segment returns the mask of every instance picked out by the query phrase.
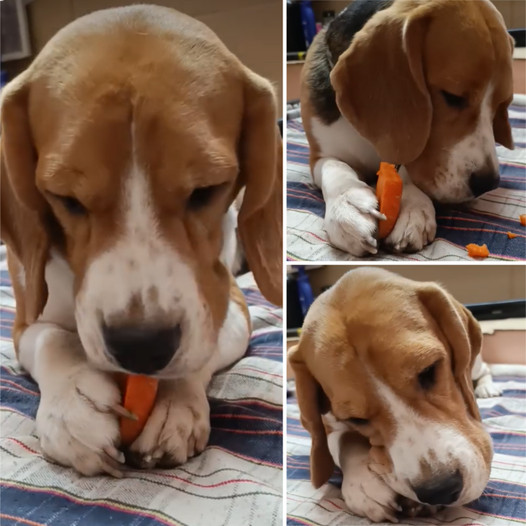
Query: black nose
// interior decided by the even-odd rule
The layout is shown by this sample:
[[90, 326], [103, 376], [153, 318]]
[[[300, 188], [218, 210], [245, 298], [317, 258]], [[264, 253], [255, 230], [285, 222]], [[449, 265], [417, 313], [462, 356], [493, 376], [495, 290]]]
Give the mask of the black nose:
[[453, 475], [449, 475], [445, 477], [441, 477], [414, 488], [415, 493], [420, 502], [432, 505], [446, 505], [451, 504], [457, 500], [463, 488], [463, 479], [461, 473], [457, 470]]
[[180, 345], [181, 333], [180, 325], [168, 328], [158, 328], [139, 326], [109, 327], [103, 325], [103, 335], [109, 352], [123, 368], [131, 372], [142, 374], [151, 374], [162, 369], [168, 364]]
[[469, 182], [470, 189], [474, 197], [480, 196], [485, 193], [498, 187], [500, 179], [499, 173], [496, 173], [492, 171], [486, 172], [475, 172], [471, 174]]

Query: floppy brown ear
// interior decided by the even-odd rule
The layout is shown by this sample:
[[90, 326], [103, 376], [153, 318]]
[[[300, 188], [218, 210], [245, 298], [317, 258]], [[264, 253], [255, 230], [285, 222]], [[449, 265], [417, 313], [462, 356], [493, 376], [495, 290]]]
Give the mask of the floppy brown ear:
[[240, 151], [240, 167], [242, 183], [247, 185], [238, 220], [238, 228], [249, 266], [263, 295], [274, 304], [281, 305], [282, 301], [282, 145], [277, 124], [277, 116], [275, 96], [271, 84], [266, 80], [247, 70], [245, 88], [245, 103]]
[[482, 332], [478, 323], [468, 309], [467, 309], [435, 283], [424, 284], [418, 293], [422, 302], [437, 322], [441, 331], [448, 342], [452, 353], [452, 364], [454, 376], [463, 396], [467, 409], [473, 418], [480, 420], [480, 414], [475, 399], [471, 374], [472, 369], [476, 356], [480, 353], [482, 342]]
[[301, 342], [298, 346], [292, 347], [288, 352], [288, 360], [295, 374], [296, 392], [301, 415], [301, 423], [310, 434], [312, 441], [310, 460], [311, 480], [313, 485], [318, 488], [328, 481], [334, 470], [334, 463], [328, 447], [326, 432], [321, 418], [320, 399], [323, 394], [321, 387], [310, 372], [301, 352], [301, 346], [306, 344]]
[[344, 117], [357, 129], [360, 134], [372, 143], [383, 161], [399, 164], [406, 164], [417, 158], [426, 145], [430, 132], [432, 117], [432, 105], [430, 95], [425, 82], [423, 62], [423, 43], [429, 20], [417, 10], [406, 18], [387, 9], [376, 14], [361, 31], [356, 34], [350, 46], [339, 58], [330, 76], [332, 85], [335, 91], [337, 104]]
[[495, 141], [505, 147], [511, 150], [514, 150], [514, 145], [511, 128], [508, 117], [508, 103], [502, 103], [497, 109], [493, 122], [493, 130]]
[[24, 311], [25, 323], [31, 323], [41, 314], [47, 299], [47, 289], [44, 274], [49, 251], [49, 236], [45, 227], [46, 203], [36, 187], [35, 178], [36, 162], [37, 156], [33, 145], [28, 114], [28, 90], [21, 79], [17, 79], [4, 89], [1, 106], [1, 126], [0, 149], [1, 175], [1, 218], [0, 233], [3, 240], [24, 269]]

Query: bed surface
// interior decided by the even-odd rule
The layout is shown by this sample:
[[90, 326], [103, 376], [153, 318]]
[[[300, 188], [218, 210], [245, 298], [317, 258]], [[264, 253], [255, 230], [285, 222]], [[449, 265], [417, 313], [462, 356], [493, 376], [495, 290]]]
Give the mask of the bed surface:
[[[495, 381], [503, 390], [502, 397], [477, 400], [485, 427], [493, 437], [494, 453], [490, 480], [482, 496], [476, 501], [460, 508], [452, 508], [433, 518], [420, 518], [400, 520], [399, 524], [416, 526], [442, 524], [470, 526], [501, 526], [526, 523], [526, 365], [499, 367], [502, 372], [499, 376], [493, 371]], [[329, 483], [315, 491], [309, 480], [309, 465], [310, 437], [299, 421], [299, 410], [292, 386], [287, 404], [287, 525], [292, 526], [316, 525], [330, 526], [369, 525], [370, 521], [350, 514], [346, 509], [341, 494], [341, 474], [335, 474]]]
[[254, 329], [249, 349], [244, 357], [230, 369], [214, 377], [208, 395], [222, 399], [212, 403], [211, 413], [212, 431], [209, 445], [204, 452], [179, 468], [166, 470], [128, 470], [123, 480], [102, 476], [85, 478], [71, 470], [46, 462], [42, 457], [35, 431], [35, 418], [39, 397], [37, 385], [22, 372], [14, 358], [14, 349], [10, 338], [14, 309], [14, 302], [4, 259], [4, 247], [0, 247], [0, 340], [1, 363], [0, 445], [1, 449], [0, 492], [1, 507], [0, 522], [3, 526], [76, 526], [121, 525], [144, 526], [167, 525], [209, 526], [214, 525], [282, 525], [282, 311], [263, 300], [250, 273], [237, 280], [248, 302]]
[[[396, 255], [380, 252], [375, 256], [358, 259], [363, 260], [404, 260], [445, 261], [474, 260], [467, 256], [465, 245], [470, 243], [487, 244], [490, 254], [489, 260], [526, 260], [526, 230], [519, 222], [519, 215], [526, 212], [526, 95], [516, 95], [509, 109], [509, 115], [516, 149], [512, 151], [500, 146], [496, 147], [500, 163], [501, 182], [499, 188], [477, 199], [467, 209], [455, 208], [445, 208], [437, 211], [437, 233], [436, 240], [417, 254]], [[313, 183], [308, 164], [309, 149], [297, 107], [288, 111], [287, 138], [287, 254], [290, 261], [310, 260], [315, 261], [354, 260], [352, 256], [329, 245], [323, 226], [325, 204], [321, 192]], [[518, 235], [511, 240], [505, 235], [509, 231]]]

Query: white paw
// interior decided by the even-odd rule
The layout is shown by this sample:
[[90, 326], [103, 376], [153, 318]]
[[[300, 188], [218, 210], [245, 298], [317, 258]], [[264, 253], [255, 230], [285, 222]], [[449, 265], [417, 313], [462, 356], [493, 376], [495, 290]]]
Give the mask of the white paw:
[[116, 476], [121, 476], [120, 470], [124, 457], [116, 448], [120, 440], [119, 424], [117, 413], [125, 410], [120, 406], [121, 394], [112, 374], [94, 370], [84, 363], [72, 367], [66, 376], [53, 377], [53, 382], [41, 385], [41, 399], [36, 418], [36, 424], [42, 450], [45, 457], [62, 465], [72, 467], [84, 475], [96, 475], [104, 472]]
[[142, 432], [130, 447], [126, 454], [127, 461], [134, 465], [144, 468], [150, 468], [155, 466], [170, 467], [184, 463], [190, 458], [203, 451], [208, 441], [210, 433], [210, 412], [209, 405], [204, 388], [201, 382], [184, 379], [176, 380], [160, 380], [157, 399], [153, 410]]
[[479, 382], [474, 390], [476, 398], [486, 398], [497, 397], [501, 395], [502, 393], [501, 389], [498, 387], [490, 380], [490, 381]]
[[327, 202], [324, 226], [331, 244], [355, 256], [363, 256], [369, 254], [377, 254], [377, 241], [375, 237], [379, 218], [383, 217], [378, 210], [378, 203], [373, 189], [364, 183], [357, 183], [354, 187]]
[[410, 184], [404, 184], [400, 212], [398, 219], [392, 231], [384, 241], [385, 245], [391, 250], [395, 252], [415, 252], [422, 249], [434, 240], [436, 233], [436, 213], [431, 199], [414, 185]]
[[402, 510], [397, 503], [397, 494], [375, 473], [368, 469], [366, 461], [353, 467], [352, 471], [347, 471], [344, 475], [342, 486], [342, 493], [346, 504], [351, 512], [359, 516], [365, 517], [374, 522], [381, 522], [385, 521], [398, 522], [396, 516], [396, 512]]

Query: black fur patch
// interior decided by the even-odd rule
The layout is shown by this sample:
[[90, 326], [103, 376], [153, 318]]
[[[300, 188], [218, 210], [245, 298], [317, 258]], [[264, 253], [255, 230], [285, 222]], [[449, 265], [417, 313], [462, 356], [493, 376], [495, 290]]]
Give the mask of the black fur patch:
[[335, 93], [330, 82], [329, 74], [332, 68], [330, 61], [334, 66], [340, 56], [349, 46], [355, 34], [359, 32], [374, 14], [390, 6], [394, 0], [355, 0], [333, 20], [325, 31], [317, 37], [323, 40], [313, 51], [308, 81], [311, 89], [310, 94], [310, 99], [318, 115], [324, 124], [328, 125], [336, 121], [340, 116], [340, 112], [336, 104]]

